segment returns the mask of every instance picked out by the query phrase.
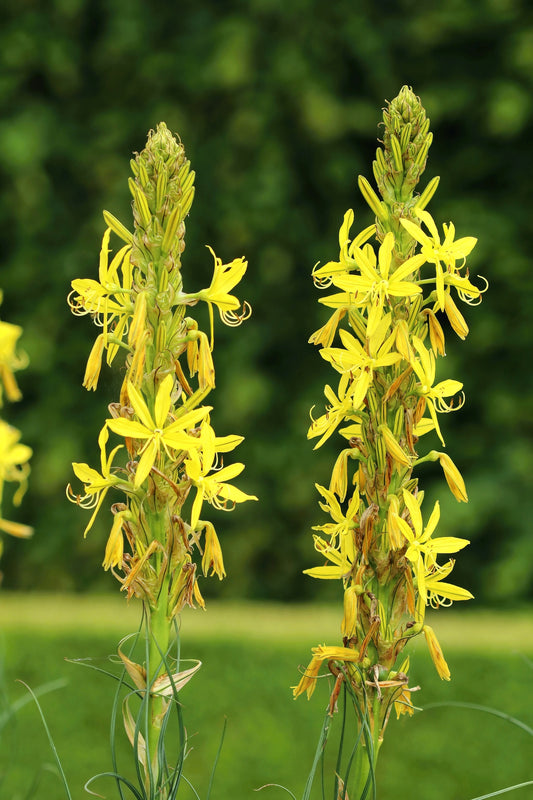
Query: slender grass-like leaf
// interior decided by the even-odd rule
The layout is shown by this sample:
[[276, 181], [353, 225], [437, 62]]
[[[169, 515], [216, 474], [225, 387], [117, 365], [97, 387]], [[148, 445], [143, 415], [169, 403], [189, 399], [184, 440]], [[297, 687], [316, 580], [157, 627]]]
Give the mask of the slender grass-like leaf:
[[224, 719], [223, 729], [215, 758], [211, 772], [208, 788], [206, 796], [206, 800], [210, 800], [211, 793], [215, 775], [216, 770], [220, 756], [225, 736], [227, 725], [227, 716]]
[[448, 701], [444, 702], [432, 703], [424, 706], [424, 710], [448, 706], [466, 708], [487, 713], [502, 719], [520, 728], [533, 737], [533, 729], [521, 721], [504, 712], [498, 710], [491, 707], [487, 707], [479, 704], [459, 701]]
[[474, 800], [489, 800], [489, 799], [503, 794], [518, 789], [533, 785], [533, 780], [532, 780], [499, 790], [492, 793], [487, 794], [471, 799]]
[[27, 690], [31, 695], [38, 709], [48, 740], [50, 746], [54, 756], [55, 761], [57, 765], [68, 800], [72, 800], [72, 798], [64, 771], [62, 767], [61, 761], [43, 712], [37, 697], [30, 687], [23, 681], [19, 681]]

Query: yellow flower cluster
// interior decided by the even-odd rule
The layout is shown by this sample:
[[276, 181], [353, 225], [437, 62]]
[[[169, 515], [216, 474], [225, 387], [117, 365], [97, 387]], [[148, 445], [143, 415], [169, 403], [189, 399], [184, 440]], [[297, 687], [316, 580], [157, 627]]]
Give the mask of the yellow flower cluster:
[[[4, 519], [2, 515], [2, 505], [5, 482], [16, 482], [18, 486], [13, 496], [13, 504], [19, 505], [27, 488], [27, 482], [30, 471], [29, 461], [32, 454], [31, 448], [20, 442], [21, 432], [0, 418], [0, 530], [17, 537], [26, 538], [32, 535], [33, 529], [24, 524]], [[14, 374], [18, 370], [27, 366], [28, 360], [25, 354], [17, 350], [18, 341], [22, 333], [22, 327], [0, 320], [0, 408], [3, 404], [4, 393], [7, 399], [12, 402], [20, 400], [22, 396]], [[2, 542], [0, 538], [0, 556], [3, 548]], [[0, 304], [2, 301], [2, 295], [0, 291]]]
[[[334, 676], [341, 672], [361, 698], [364, 691], [371, 711], [371, 724], [381, 737], [394, 703], [398, 713], [413, 712], [408, 685], [408, 660], [402, 652], [411, 637], [423, 631], [439, 676], [449, 680], [449, 671], [432, 628], [425, 624], [426, 606], [436, 607], [472, 597], [470, 592], [446, 581], [455, 563], [451, 556], [469, 543], [464, 538], [434, 536], [440, 514], [438, 501], [424, 523], [423, 496], [414, 469], [424, 461], [440, 461], [447, 482], [457, 501], [468, 501], [463, 478], [450, 456], [440, 451], [420, 455], [421, 438], [433, 430], [444, 445], [439, 416], [463, 405], [462, 382], [436, 379], [436, 359], [445, 354], [445, 338], [441, 320], [445, 314], [452, 329], [463, 339], [469, 331], [456, 299], [472, 304], [480, 303], [482, 292], [469, 278], [465, 260], [477, 242], [473, 237], [456, 238], [453, 224], [445, 225], [443, 237], [425, 208], [438, 186], [435, 178], [421, 195], [414, 193], [431, 141], [429, 122], [419, 101], [406, 86], [385, 112], [384, 149], [378, 148], [374, 170], [381, 201], [364, 178], [360, 178], [360, 189], [376, 216], [376, 222], [351, 239], [354, 211], [347, 211], [339, 232], [339, 258], [312, 271], [317, 287], [335, 290], [318, 301], [334, 311], [328, 320], [310, 339], [339, 375], [338, 387], [325, 386], [328, 407], [323, 415], [313, 420], [307, 435], [320, 447], [337, 429], [345, 442], [333, 468], [329, 487], [317, 485], [321, 507], [333, 521], [315, 527], [314, 543], [323, 563], [306, 571], [312, 578], [341, 580], [344, 592], [343, 647], [318, 649], [293, 694], [313, 693], [321, 663], [326, 659]], [[375, 235], [377, 247], [368, 241]]]
[[[229, 483], [244, 469], [242, 463], [222, 467], [223, 454], [232, 451], [242, 440], [242, 436], [216, 436], [210, 422], [211, 406], [201, 405], [216, 382], [213, 361], [212, 307], [216, 306], [224, 323], [239, 324], [251, 311], [230, 293], [245, 273], [247, 262], [240, 257], [225, 265], [214, 255], [214, 274], [210, 286], [195, 293], [184, 293], [180, 261], [184, 247], [185, 223], [194, 195], [194, 174], [182, 148], [162, 122], [149, 136], [146, 147], [131, 163], [130, 189], [133, 197], [134, 227], [133, 234], [109, 212], [103, 212], [108, 226], [103, 236], [98, 279], [74, 279], [68, 301], [75, 315], [89, 315], [100, 329], [87, 363], [83, 386], [95, 390], [99, 379], [104, 353], [110, 366], [120, 350], [125, 354], [125, 373], [119, 401], [110, 405], [110, 416], [99, 436], [101, 467], [100, 472], [81, 462], [72, 466], [85, 491], [80, 496], [68, 485], [68, 499], [93, 512], [85, 531], [87, 535], [108, 491], [123, 493], [122, 500], [111, 505], [114, 519], [105, 552], [103, 567], [114, 571], [128, 596], [137, 595], [154, 608], [160, 603], [162, 589], [167, 596], [166, 613], [170, 619], [185, 605], [204, 604], [198, 585], [195, 553], [199, 553], [203, 573], [215, 572], [221, 580], [225, 573], [220, 545], [212, 523], [202, 518], [204, 502], [226, 511], [251, 497]], [[207, 336], [185, 312], [201, 300], [208, 304], [211, 318], [211, 337]], [[110, 259], [109, 242], [113, 232], [125, 243]], [[120, 443], [107, 453], [110, 434], [120, 437]]]

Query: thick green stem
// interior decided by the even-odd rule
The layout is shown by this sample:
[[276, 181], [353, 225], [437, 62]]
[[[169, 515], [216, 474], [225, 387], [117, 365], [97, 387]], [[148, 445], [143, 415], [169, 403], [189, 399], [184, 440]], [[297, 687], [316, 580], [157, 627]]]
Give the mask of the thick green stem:
[[[168, 617], [169, 578], [165, 575], [162, 580], [155, 608], [149, 608], [146, 621], [147, 659], [146, 669], [147, 673], [148, 705], [148, 727], [146, 739], [147, 753], [153, 776], [153, 783], [157, 787], [160, 781], [162, 770], [162, 766], [159, 762], [158, 754], [163, 718], [168, 700], [153, 692], [154, 685], [158, 678], [167, 673], [167, 659], [171, 635], [171, 622]], [[150, 529], [154, 539], [160, 539], [163, 532], [164, 518], [161, 513], [153, 513], [150, 520]], [[164, 569], [164, 564], [159, 564], [159, 570]]]

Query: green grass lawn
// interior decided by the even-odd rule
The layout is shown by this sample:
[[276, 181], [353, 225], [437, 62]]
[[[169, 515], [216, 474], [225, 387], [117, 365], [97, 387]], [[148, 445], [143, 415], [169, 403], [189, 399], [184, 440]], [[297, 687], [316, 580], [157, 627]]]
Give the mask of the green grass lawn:
[[[322, 681], [310, 703], [303, 697], [294, 702], [289, 687], [298, 681], [298, 667], [307, 663], [311, 647], [321, 642], [338, 643], [338, 611], [334, 608], [212, 602], [206, 612], [185, 612], [182, 622], [182, 657], [202, 660], [202, 669], [182, 692], [183, 710], [191, 747], [185, 773], [205, 799], [209, 775], [226, 717], [227, 729], [212, 796], [216, 800], [258, 797], [253, 791], [265, 783], [281, 783], [301, 795], [314, 752], [328, 696], [328, 681]], [[0, 621], [6, 690], [12, 701], [21, 698], [26, 690], [14, 680], [20, 678], [34, 688], [62, 677], [67, 685], [40, 698], [75, 799], [86, 797], [82, 783], [95, 773], [109, 769], [109, 719], [115, 683], [102, 675], [64, 660], [93, 656], [102, 667], [122, 636], [136, 630], [138, 609], [117, 597], [10, 595], [0, 594]], [[391, 720], [380, 757], [378, 800], [467, 800], [533, 778], [533, 739], [524, 731], [495, 716], [451, 705], [429, 708], [411, 719]], [[424, 641], [415, 641], [411, 649], [411, 685], [420, 684], [423, 690], [413, 699], [421, 707], [446, 701], [460, 701], [491, 706], [532, 725], [533, 645], [533, 614], [527, 610], [519, 613], [459, 612], [454, 609], [441, 612], [432, 619], [452, 671], [451, 683], [440, 681], [427, 654]], [[42, 767], [53, 760], [35, 705], [29, 704], [18, 713], [13, 725], [3, 732], [0, 765], [5, 778], [0, 788], [1, 800], [22, 800], [35, 775], [41, 775], [35, 796], [41, 800], [60, 800], [65, 796], [57, 777]], [[119, 752], [124, 772], [131, 772], [128, 745], [120, 741]], [[118, 797], [113, 784], [101, 782], [93, 788], [109, 798]], [[288, 796], [275, 788], [267, 788], [259, 796], [275, 800]], [[533, 797], [532, 786], [507, 796], [522, 800]], [[182, 797], [194, 797], [184, 786]]]

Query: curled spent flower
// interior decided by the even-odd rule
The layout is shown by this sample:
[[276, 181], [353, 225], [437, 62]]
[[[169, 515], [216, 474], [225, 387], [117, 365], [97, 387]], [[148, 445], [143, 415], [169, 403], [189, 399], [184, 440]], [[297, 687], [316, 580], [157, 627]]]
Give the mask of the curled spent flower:
[[331, 661], [343, 663], [353, 663], [359, 661], [360, 653], [358, 650], [345, 647], [320, 645], [312, 649], [313, 657], [302, 678], [297, 686], [293, 688], [293, 695], [295, 699], [306, 690], [308, 699], [312, 696], [315, 688], [319, 670], [324, 661]]

